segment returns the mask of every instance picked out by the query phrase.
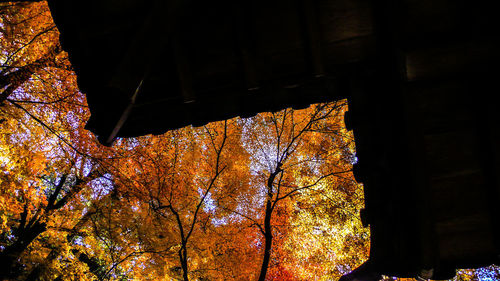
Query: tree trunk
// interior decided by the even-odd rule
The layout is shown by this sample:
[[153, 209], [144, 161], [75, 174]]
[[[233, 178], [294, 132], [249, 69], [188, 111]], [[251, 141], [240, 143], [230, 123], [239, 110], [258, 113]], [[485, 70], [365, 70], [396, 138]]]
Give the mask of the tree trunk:
[[19, 272], [16, 272], [15, 268], [20, 257], [30, 243], [34, 240], [42, 233], [46, 230], [46, 225], [43, 223], [36, 222], [33, 226], [27, 229], [23, 229], [19, 235], [17, 240], [11, 245], [6, 247], [0, 254], [0, 280], [3, 280], [7, 278], [15, 279], [19, 274]]
[[179, 256], [183, 273], [183, 280], [185, 281], [189, 281], [188, 274], [187, 254], [187, 248], [184, 242], [180, 250], [179, 251]]
[[266, 205], [266, 209], [264, 225], [264, 236], [265, 244], [263, 260], [261, 268], [260, 275], [258, 281], [264, 281], [266, 277], [269, 265], [271, 253], [272, 243], [273, 236], [272, 235], [271, 225], [272, 207], [272, 199], [268, 198]]
[[[33, 281], [40, 280], [40, 276], [47, 270], [48, 264], [60, 256], [62, 250], [59, 248], [55, 249], [52, 249], [50, 253], [45, 257], [44, 262], [35, 266], [25, 280], [26, 281]], [[87, 223], [92, 215], [96, 213], [95, 211], [89, 211], [84, 214], [72, 229], [70, 234], [68, 235], [66, 239], [69, 244], [72, 244], [72, 240], [73, 240], [75, 236], [78, 236], [77, 232]], [[83, 257], [80, 257], [80, 253], [77, 251], [72, 253], [80, 258], [78, 260], [85, 262]], [[53, 193], [53, 197], [52, 195], [51, 198], [57, 197], [57, 194]], [[90, 269], [92, 264], [87, 263]], [[100, 276], [96, 274], [96, 277], [99, 278]], [[61, 184], [64, 181], [61, 179]], [[72, 250], [75, 251], [75, 249]]]

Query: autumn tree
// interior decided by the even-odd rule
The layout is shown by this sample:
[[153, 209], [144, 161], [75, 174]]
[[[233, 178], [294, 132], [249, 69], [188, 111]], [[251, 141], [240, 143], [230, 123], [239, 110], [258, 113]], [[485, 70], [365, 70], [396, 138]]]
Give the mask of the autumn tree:
[[[281, 274], [285, 271], [283, 267], [285, 246], [290, 235], [297, 240], [301, 239], [292, 228], [293, 219], [303, 214], [306, 205], [312, 206], [319, 216], [326, 217], [332, 215], [333, 210], [339, 209], [339, 214], [350, 210], [355, 218], [363, 200], [352, 200], [354, 195], [359, 196], [362, 190], [352, 178], [351, 169], [354, 157], [354, 146], [352, 139], [341, 125], [346, 103], [342, 102], [319, 104], [305, 110], [297, 111], [289, 109], [274, 113], [261, 114], [252, 119], [247, 120], [244, 130], [246, 148], [252, 156], [252, 166], [254, 177], [252, 184], [256, 191], [253, 198], [240, 200], [253, 202], [242, 209], [232, 211], [252, 222], [261, 234], [261, 245], [262, 257], [258, 281], [266, 280], [270, 266], [277, 266]], [[331, 197], [333, 193], [342, 193], [346, 195], [343, 202]], [[308, 231], [313, 232], [316, 227], [309, 219]], [[367, 236], [361, 242], [366, 249]], [[356, 206], [349, 206], [350, 199]], [[325, 224], [336, 224], [331, 220]]]
[[1, 47], [0, 60], [0, 129], [1, 133], [0, 162], [2, 169], [0, 176], [0, 264], [0, 279], [27, 280], [37, 280], [43, 277], [66, 279], [76, 277], [94, 276], [89, 270], [92, 265], [91, 258], [84, 259], [84, 254], [73, 247], [77, 236], [86, 225], [98, 200], [106, 191], [90, 188], [106, 174], [103, 161], [108, 153], [97, 145], [94, 137], [82, 128], [89, 113], [84, 98], [76, 86], [76, 78], [65, 55], [58, 43], [58, 34], [45, 3], [0, 3], [0, 43]]
[[[148, 221], [155, 226], [151, 228], [150, 236], [159, 238], [153, 243], [164, 245], [164, 249], [170, 249], [170, 255], [163, 251], [163, 257], [157, 256], [165, 264], [169, 264], [172, 272], [163, 274], [178, 275], [184, 280], [196, 277], [211, 275], [207, 271], [217, 272], [223, 269], [213, 267], [210, 249], [214, 250], [212, 246], [213, 240], [208, 236], [213, 234], [217, 224], [216, 220], [221, 216], [214, 207], [215, 201], [223, 201], [230, 197], [245, 192], [247, 184], [245, 178], [248, 165], [248, 158], [241, 142], [241, 129], [239, 123], [233, 120], [210, 124], [201, 128], [184, 128], [155, 137], [139, 138], [133, 146], [133, 157], [120, 164], [127, 167], [123, 177], [118, 181], [120, 190], [147, 203], [152, 213]], [[178, 262], [172, 262], [175, 255]]]
[[[21, 279], [26, 276], [29, 280], [47, 272], [45, 268], [60, 266], [47, 264], [57, 259], [66, 263], [62, 257], [68, 254], [67, 249], [74, 235], [86, 220], [88, 206], [98, 192], [89, 190], [94, 181], [103, 175], [102, 165], [95, 153], [93, 157], [92, 137], [83, 129], [83, 125], [74, 114], [78, 112], [74, 107], [78, 100], [69, 99], [67, 104], [57, 103], [51, 108], [43, 95], [47, 93], [43, 87], [32, 81], [18, 89], [14, 97], [18, 100], [1, 109], [7, 119], [2, 124], [1, 164], [3, 169], [0, 179], [2, 201], [0, 215], [2, 224], [0, 260], [3, 268], [1, 278]], [[40, 91], [40, 95], [35, 95], [36, 91]], [[60, 111], [62, 107], [67, 111]], [[28, 277], [26, 273], [32, 271]]]
[[58, 33], [49, 11], [45, 3], [21, 3], [0, 4], [1, 21], [0, 36], [0, 43], [2, 47], [2, 51], [0, 54], [0, 87], [1, 91], [0, 98], [0, 105], [9, 99], [15, 92], [20, 87], [31, 79], [33, 75], [39, 74], [46, 67], [69, 68], [69, 64], [62, 54], [62, 50], [58, 40]]
[[[316, 274], [331, 278], [338, 277], [366, 259], [368, 235], [361, 225], [357, 215], [363, 203], [361, 186], [353, 180], [351, 170], [355, 158], [352, 138], [341, 125], [345, 102], [316, 105], [306, 110], [297, 111], [289, 109], [274, 113], [265, 113], [249, 119], [238, 119], [215, 123], [199, 128], [187, 127], [160, 135], [119, 141], [115, 148], [124, 151], [115, 166], [120, 167], [115, 175], [116, 188], [122, 199], [132, 202], [135, 212], [122, 217], [123, 208], [117, 206], [109, 222], [101, 222], [95, 232], [103, 232], [107, 225], [121, 225], [121, 230], [141, 229], [137, 233], [139, 248], [127, 247], [141, 257], [142, 268], [150, 268], [149, 276], [154, 273], [157, 278], [212, 279], [307, 280]], [[122, 249], [135, 238], [130, 237], [120, 243]], [[108, 241], [123, 239], [116, 235], [108, 235]], [[342, 251], [351, 252], [351, 256], [342, 255]], [[131, 255], [122, 254], [122, 262]]]

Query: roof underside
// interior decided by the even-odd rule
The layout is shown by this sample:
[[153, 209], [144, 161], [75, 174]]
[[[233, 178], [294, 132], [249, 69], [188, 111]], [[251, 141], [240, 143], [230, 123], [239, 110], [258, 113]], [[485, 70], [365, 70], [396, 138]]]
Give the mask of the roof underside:
[[[344, 65], [367, 58], [372, 48], [371, 28], [369, 10], [366, 4], [357, 3], [352, 7], [348, 0], [341, 4], [345, 9], [354, 9], [355, 15], [341, 13], [334, 1], [300, 1], [278, 0], [271, 4], [266, 1], [172, 1], [168, 2], [129, 0], [108, 7], [105, 0], [97, 8], [86, 1], [54, 1], [51, 5], [55, 21], [61, 32], [61, 43], [68, 52], [79, 78], [80, 89], [86, 93], [92, 115], [87, 127], [99, 135], [108, 137], [142, 81], [133, 109], [116, 136], [134, 136], [151, 133], [157, 133], [191, 124], [197, 125], [238, 116], [250, 116], [258, 112], [279, 110], [291, 106], [301, 108], [313, 103], [345, 98], [347, 93], [340, 83]], [[344, 22], [348, 26], [340, 28], [337, 22]]]

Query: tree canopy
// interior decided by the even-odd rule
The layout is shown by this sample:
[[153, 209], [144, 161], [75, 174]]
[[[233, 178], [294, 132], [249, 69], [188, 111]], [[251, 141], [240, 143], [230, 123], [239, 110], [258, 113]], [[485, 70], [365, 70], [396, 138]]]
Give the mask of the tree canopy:
[[226, 120], [195, 128], [185, 127], [162, 135], [118, 140], [112, 148], [100, 147], [94, 136], [83, 128], [89, 114], [84, 95], [79, 92], [67, 56], [58, 43], [58, 34], [45, 3], [11, 3], [1, 5], [1, 121], [2, 138], [1, 147], [0, 258], [3, 269], [0, 278], [16, 280], [127, 280], [132, 279], [203, 280], [308, 280], [319, 275], [324, 280], [338, 277], [367, 258], [369, 232], [361, 227], [357, 214], [363, 203], [361, 186], [353, 180], [351, 170], [354, 159], [354, 144], [351, 135], [342, 127], [346, 101], [316, 105], [304, 110], [287, 109], [279, 112], [261, 114], [251, 118]]
[[358, 214], [364, 203], [362, 186], [354, 181], [351, 169], [356, 161], [353, 135], [344, 128], [343, 116], [348, 107], [346, 101], [318, 104], [302, 110], [287, 109], [277, 112], [263, 113], [251, 118], [238, 118], [212, 123], [202, 127], [184, 127], [161, 135], [117, 140], [112, 148], [101, 146], [93, 135], [83, 128], [89, 114], [84, 95], [78, 89], [75, 76], [67, 56], [58, 43], [58, 35], [45, 2], [0, 2], [0, 193], [0, 280], [334, 280], [349, 272], [367, 259], [369, 250], [369, 230], [362, 227]]

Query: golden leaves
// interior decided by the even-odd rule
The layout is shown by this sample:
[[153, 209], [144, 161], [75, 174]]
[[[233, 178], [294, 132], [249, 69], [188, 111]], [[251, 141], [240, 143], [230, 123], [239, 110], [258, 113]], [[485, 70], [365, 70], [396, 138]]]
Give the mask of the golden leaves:
[[[0, 164], [4, 169], [0, 176], [0, 237], [6, 237], [30, 219], [48, 227], [32, 241], [20, 260], [28, 271], [41, 264], [45, 264], [44, 277], [87, 280], [97, 276], [118, 279], [122, 277], [146, 280], [181, 278], [184, 264], [191, 279], [232, 280], [256, 279], [259, 275], [265, 233], [266, 200], [271, 199], [273, 206], [269, 214], [273, 243], [268, 280], [311, 280], [318, 275], [325, 279], [339, 277], [339, 263], [353, 267], [366, 257], [368, 233], [362, 229], [355, 216], [363, 203], [361, 187], [354, 182], [350, 173], [354, 144], [351, 137], [341, 124], [346, 106], [344, 101], [314, 105], [304, 110], [288, 109], [273, 113], [264, 113], [248, 119], [234, 119], [196, 128], [188, 127], [168, 132], [162, 135], [119, 140], [113, 148], [104, 148], [98, 145], [93, 136], [82, 128], [89, 114], [84, 97], [78, 90], [65, 53], [60, 52], [56, 33], [44, 3], [20, 6], [5, 15], [0, 43], [2, 47], [0, 77], [16, 87], [9, 96], [10, 102], [2, 105]], [[53, 201], [66, 203], [56, 210], [46, 210], [52, 197]], [[0, 238], [0, 245], [5, 247], [16, 240]], [[25, 76], [8, 75], [19, 69], [25, 70]], [[180, 261], [178, 252], [184, 249], [188, 258]], [[61, 201], [67, 194], [71, 195], [67, 201]], [[91, 181], [95, 175], [101, 180]], [[97, 173], [89, 178], [92, 171]]]

